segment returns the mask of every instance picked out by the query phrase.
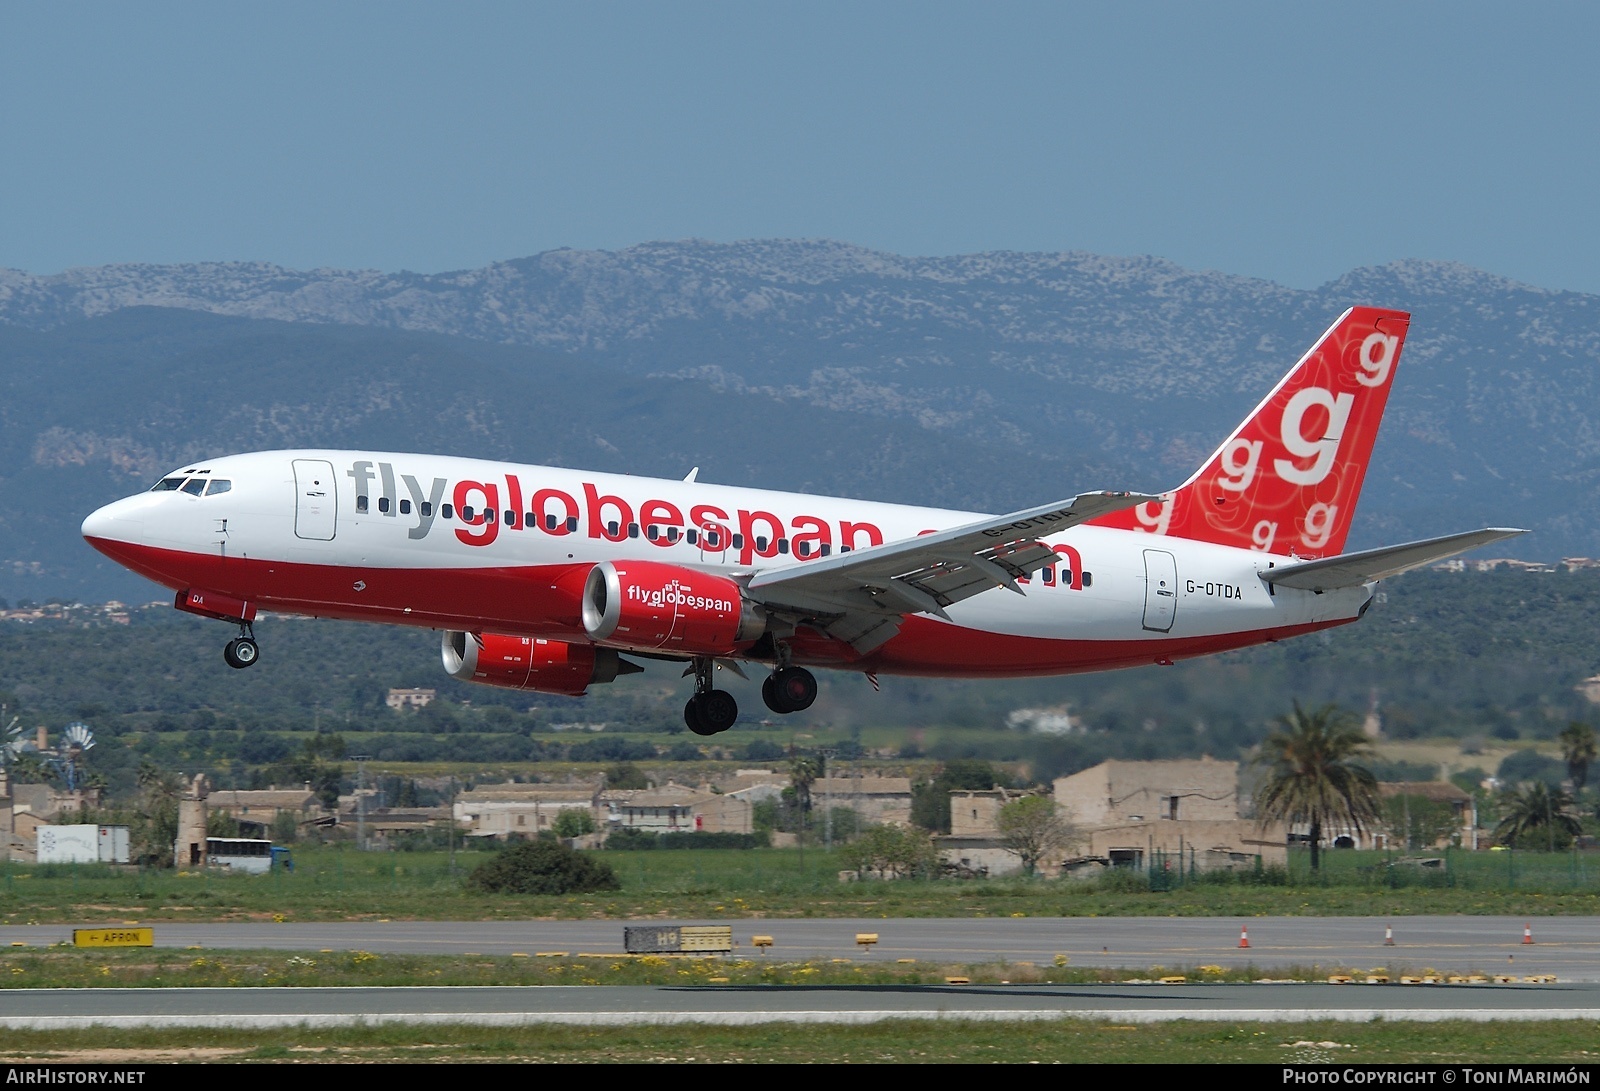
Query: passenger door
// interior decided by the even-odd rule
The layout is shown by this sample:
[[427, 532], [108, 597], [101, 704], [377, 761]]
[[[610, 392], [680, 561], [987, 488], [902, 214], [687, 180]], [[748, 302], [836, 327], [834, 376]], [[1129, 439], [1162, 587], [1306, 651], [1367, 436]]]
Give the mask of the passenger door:
[[1159, 550], [1144, 550], [1144, 556], [1147, 580], [1143, 628], [1150, 631], [1169, 632], [1174, 622], [1177, 594], [1177, 580], [1175, 559], [1172, 553]]
[[302, 539], [327, 541], [335, 538], [337, 503], [336, 480], [332, 463], [320, 460], [297, 459], [293, 462], [296, 490], [295, 534]]

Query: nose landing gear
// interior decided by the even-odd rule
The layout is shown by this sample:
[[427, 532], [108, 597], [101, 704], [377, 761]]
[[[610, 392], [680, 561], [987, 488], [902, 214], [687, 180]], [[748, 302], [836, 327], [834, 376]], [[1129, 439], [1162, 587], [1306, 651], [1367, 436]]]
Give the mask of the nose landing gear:
[[232, 668], [243, 669], [254, 665], [259, 657], [259, 647], [253, 636], [252, 628], [249, 622], [241, 622], [240, 635], [226, 645], [223, 654], [225, 662]]
[[695, 677], [695, 692], [686, 705], [684, 712], [685, 723], [694, 734], [704, 736], [714, 735], [732, 728], [738, 717], [738, 703], [729, 692], [712, 688], [713, 660], [702, 656], [691, 661]]

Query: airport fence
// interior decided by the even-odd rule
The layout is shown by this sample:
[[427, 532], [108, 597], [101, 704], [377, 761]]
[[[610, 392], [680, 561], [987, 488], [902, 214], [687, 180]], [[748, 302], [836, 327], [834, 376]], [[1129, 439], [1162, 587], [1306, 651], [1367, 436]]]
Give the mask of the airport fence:
[[1600, 852], [1579, 850], [1544, 852], [1511, 849], [1467, 850], [1451, 847], [1431, 852], [1395, 852], [1341, 849], [1323, 850], [1318, 869], [1312, 869], [1309, 849], [1291, 849], [1285, 866], [1265, 865], [1259, 856], [1230, 868], [1206, 867], [1195, 853], [1152, 853], [1143, 877], [1152, 890], [1168, 890], [1199, 885], [1247, 885], [1303, 888], [1434, 889], [1541, 892], [1600, 892]]

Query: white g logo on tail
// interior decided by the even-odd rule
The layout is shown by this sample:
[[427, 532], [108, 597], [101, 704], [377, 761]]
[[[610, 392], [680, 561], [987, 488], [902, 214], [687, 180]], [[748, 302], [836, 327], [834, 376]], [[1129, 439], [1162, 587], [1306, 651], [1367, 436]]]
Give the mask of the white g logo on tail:
[[1277, 523], [1263, 519], [1253, 528], [1252, 537], [1253, 548], [1265, 552], [1270, 552], [1277, 530]]
[[1304, 518], [1304, 526], [1305, 532], [1302, 536], [1302, 542], [1309, 548], [1320, 548], [1326, 545], [1335, 526], [1338, 509], [1336, 505], [1319, 502], [1308, 509]]
[[1365, 338], [1360, 348], [1359, 363], [1362, 370], [1356, 377], [1361, 384], [1368, 387], [1380, 387], [1388, 378], [1399, 343], [1399, 337], [1375, 332]]
[[[1291, 454], [1299, 458], [1316, 457], [1311, 466], [1301, 469], [1288, 459], [1275, 459], [1274, 468], [1279, 477], [1292, 484], [1307, 486], [1321, 482], [1332, 469], [1338, 446], [1354, 400], [1353, 394], [1343, 393], [1336, 396], [1321, 387], [1308, 387], [1296, 393], [1285, 408], [1280, 429], [1282, 442]], [[1324, 435], [1317, 439], [1308, 439], [1302, 431], [1304, 416], [1313, 407], [1321, 407], [1327, 411], [1329, 418]]]
[[1217, 481], [1218, 487], [1228, 491], [1243, 492], [1254, 478], [1263, 444], [1260, 440], [1253, 441], [1242, 439], [1232, 440], [1221, 452], [1221, 472]]
[[1171, 516], [1170, 498], [1165, 497], [1157, 501], [1148, 501], [1137, 506], [1134, 510], [1135, 517], [1143, 529], [1156, 534], [1166, 534]]

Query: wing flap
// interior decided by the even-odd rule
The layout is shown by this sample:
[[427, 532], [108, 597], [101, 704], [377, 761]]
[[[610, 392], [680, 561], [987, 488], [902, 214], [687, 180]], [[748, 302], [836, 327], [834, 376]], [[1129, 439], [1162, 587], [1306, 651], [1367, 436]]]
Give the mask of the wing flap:
[[1479, 530], [1353, 553], [1265, 570], [1260, 574], [1263, 579], [1275, 585], [1319, 592], [1358, 586], [1393, 576], [1481, 546], [1520, 535], [1528, 531], [1512, 528], [1486, 528]]
[[1141, 493], [1086, 493], [1058, 503], [994, 517], [960, 527], [817, 560], [764, 570], [751, 577], [746, 593], [768, 607], [808, 621], [863, 653], [891, 638], [903, 614], [926, 613], [947, 618], [944, 608], [999, 586], [1022, 594], [1017, 582], [1056, 560], [1056, 552], [1037, 540], [1105, 514], [1154, 499]]

